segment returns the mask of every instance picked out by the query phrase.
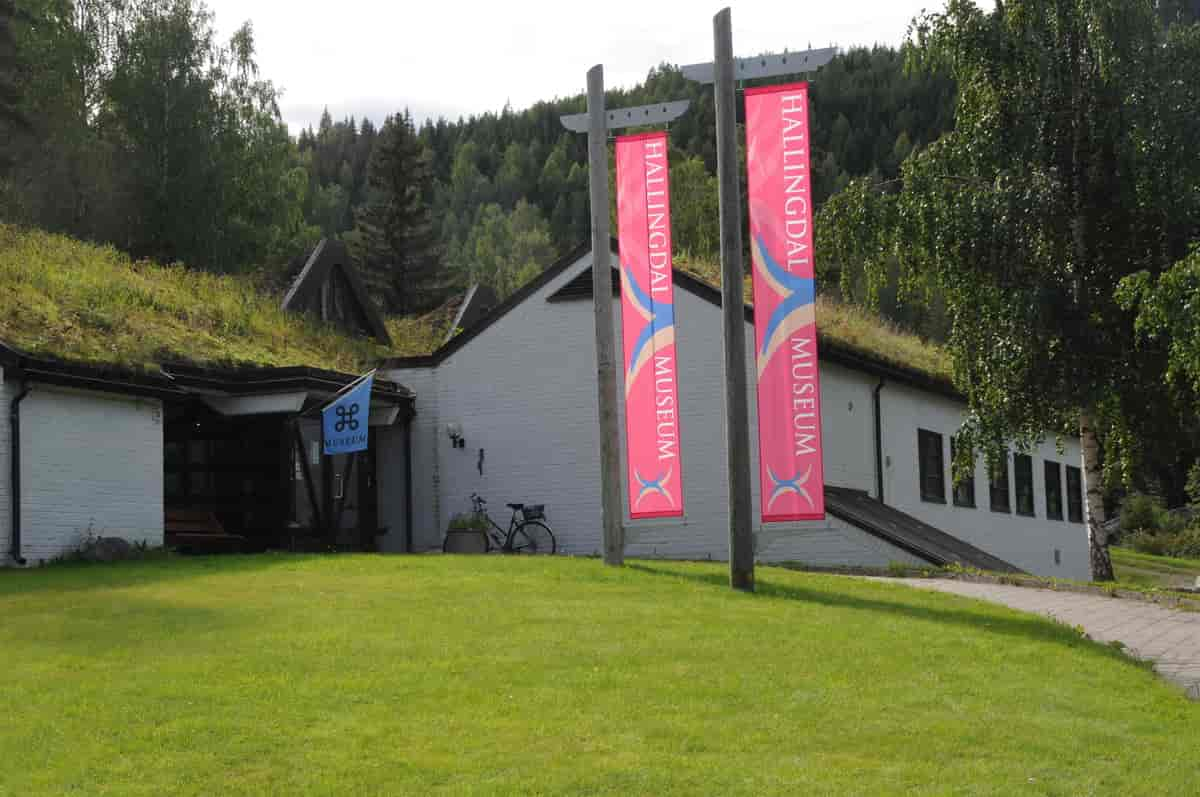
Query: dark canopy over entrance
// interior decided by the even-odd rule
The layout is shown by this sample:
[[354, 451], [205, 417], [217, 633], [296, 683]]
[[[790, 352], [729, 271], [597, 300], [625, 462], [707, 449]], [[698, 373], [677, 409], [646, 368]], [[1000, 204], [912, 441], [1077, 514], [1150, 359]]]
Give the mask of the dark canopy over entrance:
[[214, 375], [212, 371], [174, 374], [180, 382], [203, 382], [203, 390], [165, 404], [164, 481], [168, 543], [186, 550], [373, 550], [380, 533], [377, 472], [378, 428], [409, 425], [413, 414], [411, 394], [401, 387], [378, 381], [372, 393], [371, 444], [367, 451], [330, 457], [322, 454], [319, 409], [354, 377], [300, 369], [259, 369]]

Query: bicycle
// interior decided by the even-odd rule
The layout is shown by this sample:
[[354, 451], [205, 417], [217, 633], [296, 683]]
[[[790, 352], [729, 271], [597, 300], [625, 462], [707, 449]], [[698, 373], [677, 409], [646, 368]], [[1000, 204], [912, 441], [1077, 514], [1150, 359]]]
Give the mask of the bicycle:
[[[498, 550], [503, 553], [530, 554], [554, 554], [556, 550], [556, 539], [545, 519], [544, 504], [510, 503], [506, 505], [513, 511], [507, 531], [494, 521], [487, 512], [487, 500], [476, 494], [471, 494], [473, 516], [480, 522], [480, 532], [484, 546], [484, 552]], [[447, 551], [448, 536], [442, 550]]]

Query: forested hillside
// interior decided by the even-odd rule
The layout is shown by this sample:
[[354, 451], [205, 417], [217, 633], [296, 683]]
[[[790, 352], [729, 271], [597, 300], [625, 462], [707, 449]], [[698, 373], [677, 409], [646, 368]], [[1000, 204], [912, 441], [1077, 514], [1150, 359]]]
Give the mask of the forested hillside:
[[[430, 166], [430, 178], [418, 187], [431, 209], [437, 235], [442, 284], [448, 287], [482, 279], [505, 294], [562, 250], [588, 236], [586, 136], [567, 132], [559, 122], [560, 115], [585, 111], [583, 96], [539, 103], [521, 112], [509, 109], [458, 120], [429, 121], [414, 130]], [[902, 54], [893, 48], [851, 49], [822, 70], [813, 85], [814, 182], [818, 204], [856, 176], [896, 177], [901, 162], [914, 149], [935, 139], [952, 124], [954, 91], [951, 81], [937, 76], [904, 74]], [[676, 67], [664, 65], [652, 70], [644, 84], [607, 94], [610, 108], [687, 98], [693, 102], [687, 114], [670, 125], [673, 233], [676, 250], [700, 258], [715, 257], [717, 251], [714, 116], [711, 88], [686, 81]], [[356, 212], [368, 199], [367, 176], [370, 154], [379, 135], [372, 119], [334, 121], [326, 112], [316, 129], [301, 130], [297, 144], [310, 169], [305, 218], [328, 235], [354, 236]]]

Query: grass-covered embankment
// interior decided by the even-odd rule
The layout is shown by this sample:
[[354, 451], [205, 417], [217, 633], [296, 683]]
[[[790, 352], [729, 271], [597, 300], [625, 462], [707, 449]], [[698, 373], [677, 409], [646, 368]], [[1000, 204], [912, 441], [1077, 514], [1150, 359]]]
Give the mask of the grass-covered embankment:
[[1112, 546], [1110, 552], [1118, 581], [1131, 583], [1146, 587], [1195, 587], [1200, 576], [1200, 560], [1186, 559], [1152, 555], [1117, 546]]

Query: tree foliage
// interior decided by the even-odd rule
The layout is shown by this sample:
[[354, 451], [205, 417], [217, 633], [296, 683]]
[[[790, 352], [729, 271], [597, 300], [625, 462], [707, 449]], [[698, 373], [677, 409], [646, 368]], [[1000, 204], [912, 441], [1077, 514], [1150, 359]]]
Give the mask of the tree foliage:
[[[492, 238], [502, 218], [515, 214], [522, 200], [547, 223], [552, 248], [561, 252], [588, 238], [589, 220], [585, 137], [564, 130], [559, 116], [585, 111], [585, 99], [579, 95], [514, 111], [510, 108], [454, 121], [440, 119], [422, 124], [418, 135], [430, 151], [433, 182], [430, 199], [437, 238], [443, 254], [443, 271], [431, 279], [431, 290], [459, 288], [473, 273], [460, 259], [481, 241]], [[952, 124], [953, 83], [943, 74], [905, 73], [901, 54], [892, 48], [852, 49], [824, 68], [813, 90], [814, 169], [817, 201], [822, 201], [859, 174], [894, 178], [905, 156], [936, 138]], [[643, 85], [608, 92], [606, 100], [611, 108], [687, 98], [693, 104], [684, 116], [670, 124], [673, 237], [677, 250], [701, 258], [717, 257], [714, 115], [711, 88], [687, 81], [676, 67], [664, 65], [652, 69]], [[370, 152], [367, 119], [357, 134], [353, 117], [335, 123], [326, 112], [316, 130], [301, 131], [298, 144], [307, 161], [311, 183], [305, 218], [329, 235], [342, 235], [350, 229], [355, 211], [365, 200], [363, 151]], [[481, 267], [477, 271], [494, 274], [512, 272]]]
[[277, 110], [277, 88], [257, 74], [252, 30], [247, 23], [225, 44], [216, 43], [211, 15], [198, 0], [17, 0], [17, 22], [11, 28], [19, 70], [11, 77], [15, 112], [28, 122], [31, 134], [0, 141], [0, 151], [17, 165], [0, 191], [0, 211], [4, 218], [116, 244], [131, 253], [223, 272], [283, 260], [297, 245], [315, 237], [299, 211], [306, 198], [307, 179]]
[[438, 263], [428, 201], [430, 178], [429, 156], [424, 144], [418, 139], [409, 114], [405, 113], [389, 116], [380, 130], [367, 171], [367, 200], [356, 212], [356, 224], [351, 242], [366, 280], [385, 293], [385, 307], [404, 313], [424, 307], [430, 299], [431, 279], [435, 278]]
[[[1048, 432], [1081, 429], [1088, 472], [1094, 576], [1112, 578], [1102, 533], [1097, 428], [1103, 420], [1135, 436], [1147, 388], [1158, 384], [1163, 352], [1132, 345], [1133, 317], [1115, 300], [1114, 287], [1133, 272], [1161, 273], [1184, 255], [1200, 224], [1200, 163], [1190, 152], [1200, 111], [1190, 79], [1200, 52], [1193, 29], [1176, 28], [1166, 35], [1150, 0], [1007, 0], [988, 14], [968, 0], [950, 0], [944, 13], [924, 15], [914, 27], [909, 56], [913, 68], [949, 71], [959, 87], [954, 130], [907, 159], [895, 189], [882, 191], [869, 180], [855, 181], [823, 210], [821, 227], [829, 256], [841, 262], [864, 262], [872, 285], [879, 286], [897, 263], [903, 291], [945, 298], [956, 381], [971, 405], [961, 439], [995, 459], [1006, 440], [1026, 449]], [[960, 472], [969, 467], [969, 453], [954, 464]]]

